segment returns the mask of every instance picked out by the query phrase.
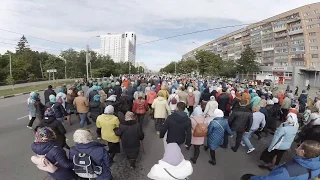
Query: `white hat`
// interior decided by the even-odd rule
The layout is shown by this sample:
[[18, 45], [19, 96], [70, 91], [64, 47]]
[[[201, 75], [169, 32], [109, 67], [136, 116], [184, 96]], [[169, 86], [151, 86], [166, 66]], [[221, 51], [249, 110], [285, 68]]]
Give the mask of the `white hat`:
[[109, 105], [105, 108], [104, 113], [105, 114], [113, 114], [114, 112], [114, 107], [111, 105]]

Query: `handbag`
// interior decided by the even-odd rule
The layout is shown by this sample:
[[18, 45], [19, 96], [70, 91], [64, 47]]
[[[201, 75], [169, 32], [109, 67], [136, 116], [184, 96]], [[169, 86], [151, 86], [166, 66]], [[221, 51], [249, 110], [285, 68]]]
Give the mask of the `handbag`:
[[168, 175], [177, 180], [189, 180], [189, 178], [188, 177], [184, 179], [179, 179], [173, 176], [167, 169], [163, 168], [166, 172]]

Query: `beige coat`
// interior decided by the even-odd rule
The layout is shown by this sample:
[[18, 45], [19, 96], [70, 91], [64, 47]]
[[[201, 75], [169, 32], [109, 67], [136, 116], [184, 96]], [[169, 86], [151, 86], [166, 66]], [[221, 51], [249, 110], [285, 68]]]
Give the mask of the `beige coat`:
[[87, 98], [82, 96], [79, 96], [75, 98], [73, 103], [76, 108], [78, 113], [88, 113], [89, 111], [89, 103]]
[[167, 100], [163, 97], [158, 97], [153, 101], [152, 106], [153, 110], [154, 108], [154, 118], [160, 118], [164, 119], [168, 117], [167, 116], [171, 114], [171, 111], [168, 105], [168, 104]]
[[180, 102], [182, 102], [187, 103], [187, 99], [188, 93], [184, 91], [182, 91], [178, 93], [179, 98]]

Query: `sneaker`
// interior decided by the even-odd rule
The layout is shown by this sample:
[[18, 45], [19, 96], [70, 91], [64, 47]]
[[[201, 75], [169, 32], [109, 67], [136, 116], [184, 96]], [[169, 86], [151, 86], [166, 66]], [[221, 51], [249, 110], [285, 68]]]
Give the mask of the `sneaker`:
[[241, 144], [244, 148], [246, 146], [244, 142], [242, 141], [241, 140]]
[[29, 128], [30, 130], [34, 129], [32, 127], [28, 126], [26, 127]]
[[247, 153], [248, 154], [254, 151], [255, 149], [256, 148], [252, 148], [248, 150]]
[[161, 133], [158, 131], [155, 133], [159, 135]]

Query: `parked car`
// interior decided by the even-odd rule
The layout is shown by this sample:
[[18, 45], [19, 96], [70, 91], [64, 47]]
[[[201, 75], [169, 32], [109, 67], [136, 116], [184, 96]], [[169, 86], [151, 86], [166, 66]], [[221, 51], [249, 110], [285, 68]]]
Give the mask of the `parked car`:
[[263, 84], [263, 85], [270, 86], [271, 86], [272, 80], [270, 79], [264, 79]]

